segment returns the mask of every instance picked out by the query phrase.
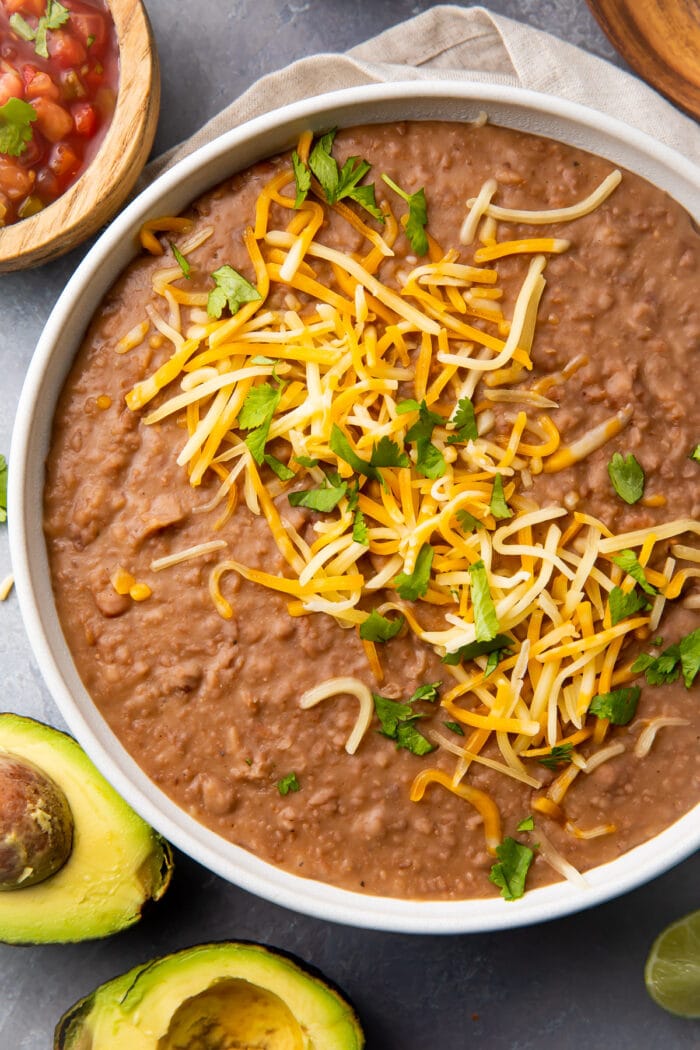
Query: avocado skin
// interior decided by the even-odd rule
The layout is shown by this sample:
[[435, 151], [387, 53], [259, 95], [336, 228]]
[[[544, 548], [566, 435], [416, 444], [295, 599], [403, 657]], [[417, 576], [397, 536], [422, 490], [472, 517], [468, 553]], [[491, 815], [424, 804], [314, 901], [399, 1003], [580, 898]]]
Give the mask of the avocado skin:
[[10, 713], [0, 713], [0, 751], [27, 760], [52, 779], [65, 795], [74, 819], [73, 849], [62, 867], [42, 882], [0, 893], [0, 941], [13, 944], [74, 942], [108, 936], [137, 922], [148, 899], [158, 900], [165, 892], [171, 879], [173, 864], [171, 847], [131, 809], [101, 775], [73, 737], [33, 719]]
[[[54, 1033], [54, 1050], [115, 1050], [116, 1044], [93, 1040], [94, 1032], [102, 1018], [117, 1022], [120, 1032], [123, 1019], [129, 1015], [131, 1004], [148, 1020], [148, 1003], [149, 985], [161, 995], [168, 982], [168, 969], [182, 991], [182, 999], [172, 1001], [171, 1017], [184, 1000], [202, 990], [196, 980], [198, 959], [202, 959], [209, 972], [205, 986], [211, 988], [231, 977], [247, 982], [250, 968], [259, 973], [260, 964], [270, 972], [272, 978], [264, 980], [266, 987], [284, 1000], [286, 981], [292, 981], [299, 988], [301, 981], [305, 987], [304, 1000], [318, 999], [329, 1022], [327, 1031], [320, 1030], [310, 1016], [295, 1016], [301, 1030], [312, 1040], [303, 1044], [311, 1050], [365, 1050], [365, 1038], [356, 1012], [343, 993], [317, 969], [288, 952], [247, 941], [203, 943], [144, 963], [100, 986], [69, 1009], [59, 1021]], [[183, 987], [182, 974], [189, 967], [194, 984]], [[233, 970], [226, 963], [233, 954], [242, 953]], [[220, 971], [211, 968], [212, 959], [220, 955], [222, 962]], [[160, 1042], [144, 1042], [143, 1047], [158, 1049]]]

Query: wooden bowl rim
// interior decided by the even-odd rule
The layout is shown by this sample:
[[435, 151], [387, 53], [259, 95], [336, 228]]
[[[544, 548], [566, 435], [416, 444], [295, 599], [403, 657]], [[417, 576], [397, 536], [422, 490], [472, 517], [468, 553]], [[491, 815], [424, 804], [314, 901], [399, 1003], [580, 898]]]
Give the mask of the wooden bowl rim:
[[114, 22], [119, 52], [119, 81], [115, 111], [100, 148], [82, 175], [57, 200], [35, 215], [0, 230], [0, 271], [19, 269], [45, 262], [74, 248], [113, 216], [130, 192], [143, 168], [155, 135], [160, 99], [160, 81], [158, 59], [151, 26], [142, 0], [107, 0], [107, 6]]

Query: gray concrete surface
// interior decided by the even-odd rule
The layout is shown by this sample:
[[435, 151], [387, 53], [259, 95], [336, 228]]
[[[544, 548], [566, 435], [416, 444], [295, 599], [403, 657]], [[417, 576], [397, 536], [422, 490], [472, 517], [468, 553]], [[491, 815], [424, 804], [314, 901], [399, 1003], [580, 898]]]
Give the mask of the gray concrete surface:
[[[646, 1050], [700, 1047], [700, 1022], [685, 1022], [663, 1013], [646, 997], [642, 975], [645, 956], [656, 933], [668, 922], [700, 905], [700, 860], [696, 856], [647, 886], [594, 910], [541, 926], [490, 935], [442, 937], [412, 937], [349, 929], [302, 917], [255, 898], [211, 874], [186, 857], [179, 857], [175, 880], [165, 900], [135, 928], [112, 939], [73, 946], [0, 947], [0, 1050], [43, 1050], [51, 1045], [53, 1028], [62, 1011], [97, 984], [146, 959], [206, 940], [248, 938], [288, 949], [322, 969], [352, 997], [366, 1026], [369, 1050], [589, 1050]], [[204, 0], [188, 5], [176, 0], [146, 0], [162, 60], [163, 98], [156, 153], [183, 139], [260, 76], [304, 55], [320, 51], [343, 50], [432, 5], [422, 0]], [[31, 272], [0, 277], [0, 451], [7, 455], [21, 384], [36, 341], [53, 303], [86, 249], [81, 249], [57, 262]], [[60, 726], [60, 717], [38, 673], [14, 598], [0, 606], [1, 708], [22, 712]], [[594, 22], [583, 0], [492, 0], [492, 9], [549, 31], [624, 67]], [[10, 569], [6, 530], [0, 527], [0, 579]]]

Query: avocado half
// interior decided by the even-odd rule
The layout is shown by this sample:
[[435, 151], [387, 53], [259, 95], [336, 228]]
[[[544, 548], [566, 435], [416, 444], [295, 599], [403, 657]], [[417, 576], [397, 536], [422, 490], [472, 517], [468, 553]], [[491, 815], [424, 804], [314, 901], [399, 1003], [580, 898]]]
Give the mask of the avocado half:
[[142, 965], [103, 985], [68, 1011], [55, 1029], [54, 1050], [222, 1050], [235, 1047], [244, 1050], [361, 1050], [365, 1046], [363, 1032], [352, 1008], [335, 989], [285, 956], [257, 944], [230, 942], [197, 946]]
[[[56, 787], [68, 806], [72, 835], [64, 862], [40, 881], [20, 878], [17, 888], [5, 888], [0, 894], [0, 940], [11, 943], [69, 942], [105, 936], [136, 923], [147, 900], [161, 898], [169, 883], [173, 866], [170, 846], [121, 799], [96, 769], [74, 739], [57, 730], [29, 718], [11, 714], [0, 714], [0, 756], [26, 762]], [[6, 845], [13, 837], [12, 816], [7, 814], [6, 800], [0, 798], [0, 845]], [[41, 825], [48, 826], [49, 816], [32, 798], [31, 809]]]

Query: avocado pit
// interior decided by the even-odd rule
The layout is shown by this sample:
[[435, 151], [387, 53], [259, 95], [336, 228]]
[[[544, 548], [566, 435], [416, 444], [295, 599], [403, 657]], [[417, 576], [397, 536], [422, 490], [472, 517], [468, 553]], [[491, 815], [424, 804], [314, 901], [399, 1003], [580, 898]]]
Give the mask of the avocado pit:
[[8, 753], [0, 754], [0, 891], [14, 891], [43, 882], [63, 867], [71, 853], [73, 838], [73, 818], [69, 804], [62, 790], [49, 776], [27, 759]]

